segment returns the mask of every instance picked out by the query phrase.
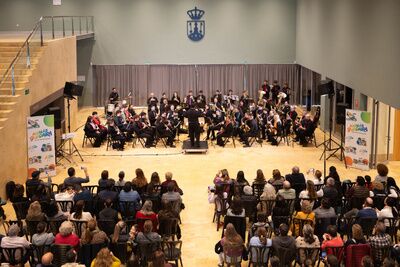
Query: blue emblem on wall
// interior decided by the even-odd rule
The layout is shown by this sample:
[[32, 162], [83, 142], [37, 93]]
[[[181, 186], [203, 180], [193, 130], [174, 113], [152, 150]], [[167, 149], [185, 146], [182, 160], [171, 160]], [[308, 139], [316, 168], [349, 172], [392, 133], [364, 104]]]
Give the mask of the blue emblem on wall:
[[187, 11], [188, 16], [192, 19], [187, 21], [187, 35], [190, 40], [195, 41], [199, 41], [204, 38], [205, 32], [205, 21], [201, 19], [205, 12], [205, 11], [201, 10], [196, 7], [194, 9], [190, 10]]

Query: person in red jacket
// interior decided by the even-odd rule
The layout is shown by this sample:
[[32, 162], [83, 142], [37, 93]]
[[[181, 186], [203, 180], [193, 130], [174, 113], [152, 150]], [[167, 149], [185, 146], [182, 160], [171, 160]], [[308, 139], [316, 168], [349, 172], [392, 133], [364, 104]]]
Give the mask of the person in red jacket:
[[78, 249], [80, 244], [80, 240], [78, 236], [74, 233], [73, 232], [74, 228], [73, 224], [69, 221], [64, 221], [61, 225], [59, 229], [59, 233], [56, 235], [55, 239], [54, 244], [66, 245], [70, 245], [71, 246], [76, 250]]

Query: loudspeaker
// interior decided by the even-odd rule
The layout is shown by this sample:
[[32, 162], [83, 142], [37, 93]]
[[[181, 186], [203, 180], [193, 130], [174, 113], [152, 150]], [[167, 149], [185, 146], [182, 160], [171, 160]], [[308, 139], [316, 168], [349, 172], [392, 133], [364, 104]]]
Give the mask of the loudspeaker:
[[48, 110], [48, 114], [53, 114], [54, 116], [54, 125], [55, 129], [61, 129], [61, 109], [58, 107], [49, 107]]
[[64, 95], [72, 97], [73, 96], [82, 96], [83, 90], [83, 86], [77, 85], [73, 83], [69, 82], [66, 82], [64, 88], [64, 92], [63, 90]]
[[345, 125], [345, 111], [348, 106], [346, 103], [337, 103], [336, 108], [336, 123], [340, 125]]
[[320, 85], [319, 83], [318, 88], [319, 90], [321, 95], [326, 95], [333, 96], [335, 92], [334, 93], [333, 81], [331, 80], [321, 80]]
[[324, 94], [326, 95], [321, 95], [321, 99], [320, 104], [321, 102], [320, 117], [320, 129], [326, 132], [328, 132], [330, 129], [329, 125], [330, 123], [330, 104], [331, 102], [328, 95]]

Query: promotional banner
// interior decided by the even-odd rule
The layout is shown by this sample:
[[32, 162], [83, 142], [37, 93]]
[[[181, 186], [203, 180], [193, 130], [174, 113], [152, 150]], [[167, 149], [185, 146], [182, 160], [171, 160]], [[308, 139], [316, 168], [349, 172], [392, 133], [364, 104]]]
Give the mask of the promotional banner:
[[363, 170], [369, 170], [369, 164], [371, 141], [370, 142], [371, 126], [371, 116], [370, 112], [360, 111], [356, 110], [346, 109], [346, 117], [345, 140], [345, 159], [348, 167], [352, 167]]
[[41, 171], [41, 177], [47, 177], [46, 173], [51, 176], [56, 176], [55, 165], [55, 144], [54, 115], [47, 115], [43, 116], [27, 117], [28, 159], [28, 174], [30, 178], [32, 172], [37, 170]]

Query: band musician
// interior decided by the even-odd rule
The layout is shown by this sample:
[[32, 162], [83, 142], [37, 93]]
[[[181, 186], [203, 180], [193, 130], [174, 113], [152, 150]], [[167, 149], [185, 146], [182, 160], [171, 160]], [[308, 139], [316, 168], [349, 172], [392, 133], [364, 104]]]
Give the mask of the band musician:
[[219, 131], [224, 123], [224, 115], [222, 111], [218, 109], [217, 109], [215, 113], [213, 115], [212, 113], [211, 122], [211, 126], [210, 124], [207, 130], [207, 135], [206, 140], [208, 140], [211, 132], [212, 138], [212, 140], [215, 140], [215, 131]]
[[220, 130], [217, 134], [217, 145], [222, 146], [223, 148], [224, 144], [223, 138], [224, 138], [232, 136], [234, 129], [233, 123], [232, 122], [229, 116], [227, 116], [225, 120], [225, 122]]
[[258, 126], [257, 122], [250, 113], [246, 113], [243, 119], [243, 123], [239, 129], [239, 136], [241, 140], [244, 144], [244, 147], [250, 147], [249, 141], [249, 137], [256, 137], [258, 133]]

